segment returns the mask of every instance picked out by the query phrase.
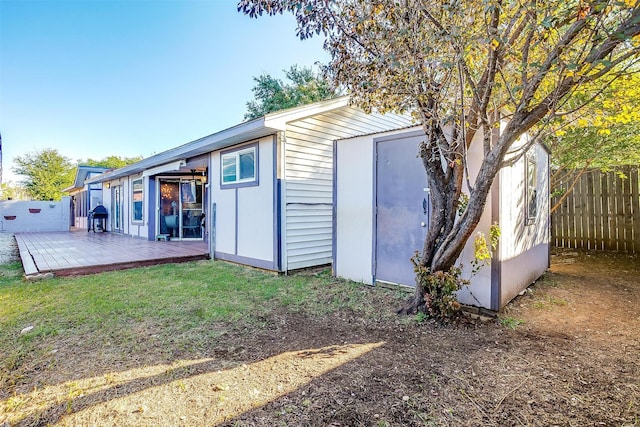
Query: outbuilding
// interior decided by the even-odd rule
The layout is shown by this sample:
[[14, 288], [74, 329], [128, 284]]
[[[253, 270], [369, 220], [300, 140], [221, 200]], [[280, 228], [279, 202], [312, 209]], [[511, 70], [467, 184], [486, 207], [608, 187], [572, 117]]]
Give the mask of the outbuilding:
[[205, 241], [209, 245], [211, 257], [277, 271], [286, 271], [331, 263], [333, 256], [333, 145], [335, 140], [392, 130], [411, 126], [411, 117], [394, 114], [370, 114], [349, 105], [347, 96], [266, 115], [185, 144], [88, 180], [89, 184], [102, 183], [103, 201], [109, 212], [108, 230], [138, 238], [167, 240], [167, 251], [175, 241]]
[[[416, 251], [421, 250], [429, 223], [430, 191], [426, 183], [426, 174], [418, 154], [418, 145], [425, 137], [420, 126], [336, 140], [334, 147], [335, 165], [333, 270], [337, 276], [373, 285], [383, 283], [415, 287], [415, 274], [410, 259]], [[471, 262], [474, 258], [473, 238], [469, 241], [459, 259], [465, 277], [472, 283], [458, 292], [458, 299], [462, 303], [497, 311], [543, 274], [549, 266], [550, 240], [549, 205], [549, 154], [543, 144], [535, 143], [529, 148], [528, 152], [512, 165], [501, 169], [492, 186], [491, 192], [477, 230], [489, 236], [491, 224], [497, 223], [501, 231], [499, 245], [489, 265], [472, 274]], [[469, 174], [474, 179], [480, 165], [482, 142], [477, 134], [468, 151]]]

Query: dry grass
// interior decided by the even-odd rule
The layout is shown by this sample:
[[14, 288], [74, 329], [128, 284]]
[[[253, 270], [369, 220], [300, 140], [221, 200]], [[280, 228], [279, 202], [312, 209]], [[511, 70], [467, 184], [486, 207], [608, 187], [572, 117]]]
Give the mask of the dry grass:
[[[0, 425], [89, 425], [112, 426], [283, 425], [385, 426], [640, 425], [640, 337], [640, 290], [638, 257], [578, 256], [565, 263], [560, 257], [551, 274], [511, 304], [495, 323], [440, 326], [393, 314], [405, 294], [332, 279], [328, 272], [284, 277], [223, 263], [200, 262], [30, 283], [21, 282], [18, 265], [0, 266]], [[19, 333], [25, 326], [35, 326], [28, 333]]]

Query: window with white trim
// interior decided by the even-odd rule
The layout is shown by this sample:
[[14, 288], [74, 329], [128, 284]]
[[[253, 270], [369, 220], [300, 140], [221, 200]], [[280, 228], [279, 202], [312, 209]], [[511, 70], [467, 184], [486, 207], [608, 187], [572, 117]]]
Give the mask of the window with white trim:
[[133, 213], [132, 222], [142, 222], [143, 220], [144, 193], [143, 179], [141, 178], [132, 181], [132, 199]]
[[525, 188], [526, 214], [525, 216], [526, 224], [530, 224], [534, 223], [537, 215], [537, 167], [535, 159], [532, 157], [526, 156], [526, 183]]
[[257, 172], [256, 145], [250, 147], [222, 153], [221, 158], [221, 168], [222, 172], [221, 181], [221, 186], [237, 184], [249, 184], [257, 182]]

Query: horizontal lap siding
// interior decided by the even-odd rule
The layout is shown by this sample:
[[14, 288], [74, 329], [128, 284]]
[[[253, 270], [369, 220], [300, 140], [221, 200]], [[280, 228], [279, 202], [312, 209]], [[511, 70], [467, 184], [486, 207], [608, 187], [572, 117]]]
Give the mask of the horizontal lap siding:
[[409, 118], [392, 114], [385, 116], [374, 114], [368, 115], [356, 109], [346, 108], [326, 113], [288, 123], [285, 136], [284, 149], [283, 198], [285, 214], [284, 236], [285, 240], [283, 254], [286, 258], [286, 269], [290, 270], [332, 263], [333, 231], [333, 142], [340, 139], [387, 130], [405, 127], [411, 123]]
[[291, 270], [330, 263], [332, 255], [332, 173], [333, 146], [330, 140], [319, 140], [316, 135], [309, 136], [313, 141], [297, 138], [304, 135], [299, 132], [287, 132], [285, 155], [286, 169], [286, 245], [287, 267]]

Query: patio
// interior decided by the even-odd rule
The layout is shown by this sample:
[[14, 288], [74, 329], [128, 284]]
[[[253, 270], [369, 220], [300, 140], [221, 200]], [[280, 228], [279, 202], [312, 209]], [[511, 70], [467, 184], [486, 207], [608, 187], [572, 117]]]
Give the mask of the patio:
[[207, 243], [202, 241], [149, 241], [111, 233], [88, 233], [84, 229], [68, 232], [28, 233], [19, 233], [15, 234], [26, 278], [33, 278], [52, 274], [58, 276], [90, 274], [106, 271], [118, 270], [158, 264], [184, 262], [209, 258]]

